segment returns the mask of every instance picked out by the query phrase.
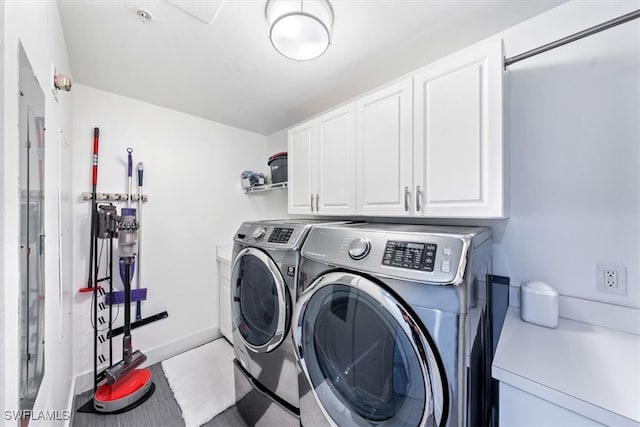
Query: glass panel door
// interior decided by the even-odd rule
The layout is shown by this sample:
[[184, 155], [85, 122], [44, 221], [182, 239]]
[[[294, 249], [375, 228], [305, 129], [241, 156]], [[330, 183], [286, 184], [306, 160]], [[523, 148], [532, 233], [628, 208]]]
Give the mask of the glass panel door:
[[44, 374], [44, 309], [45, 299], [44, 274], [44, 96], [24, 51], [21, 46], [20, 51], [19, 99], [20, 189], [20, 322], [20, 355], [21, 359], [20, 382], [20, 409], [32, 409]]

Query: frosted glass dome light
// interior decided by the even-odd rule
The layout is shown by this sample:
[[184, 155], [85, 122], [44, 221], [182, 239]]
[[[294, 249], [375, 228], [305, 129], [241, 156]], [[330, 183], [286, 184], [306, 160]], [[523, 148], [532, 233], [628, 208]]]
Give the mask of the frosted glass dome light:
[[322, 55], [331, 43], [331, 34], [333, 22], [333, 10], [328, 0], [268, 0], [264, 11], [269, 24], [269, 37], [274, 48], [285, 57], [298, 61], [312, 60]]

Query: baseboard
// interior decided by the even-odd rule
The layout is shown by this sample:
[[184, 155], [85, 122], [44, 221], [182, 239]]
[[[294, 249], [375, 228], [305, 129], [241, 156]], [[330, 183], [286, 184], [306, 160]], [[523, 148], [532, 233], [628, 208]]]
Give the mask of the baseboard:
[[221, 337], [221, 334], [218, 327], [213, 327], [198, 332], [188, 336], [160, 346], [144, 351], [147, 358], [146, 362], [142, 365], [143, 367], [153, 365], [176, 355], [187, 351]]
[[75, 407], [76, 385], [76, 378], [73, 378], [72, 381], [67, 402], [66, 409], [70, 411], [70, 418], [63, 423], [64, 427], [69, 427], [73, 425], [73, 420], [75, 411]]
[[[148, 358], [142, 366], [144, 367], [152, 365], [189, 350], [221, 337], [218, 327], [212, 327], [168, 343], [150, 349], [142, 350]], [[93, 371], [91, 370], [77, 376], [74, 380], [75, 385], [72, 389], [74, 392], [73, 397], [93, 388]]]

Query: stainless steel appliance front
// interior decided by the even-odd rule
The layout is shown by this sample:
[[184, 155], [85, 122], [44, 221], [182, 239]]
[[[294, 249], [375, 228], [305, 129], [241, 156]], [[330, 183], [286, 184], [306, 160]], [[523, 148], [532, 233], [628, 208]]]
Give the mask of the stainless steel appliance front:
[[[237, 364], [235, 375], [238, 407], [247, 421], [253, 424], [269, 424], [276, 413], [281, 417], [280, 425], [298, 425], [299, 402], [297, 365], [292, 342], [290, 327], [295, 298], [301, 246], [313, 224], [324, 223], [328, 221], [308, 220], [244, 222], [238, 230], [234, 239], [233, 260], [231, 279], [231, 296], [233, 339]], [[242, 390], [252, 389], [251, 394]]]
[[299, 290], [292, 327], [300, 369], [300, 412], [302, 425], [412, 426], [449, 425], [485, 425], [488, 420], [489, 367], [487, 357], [489, 343], [484, 281], [491, 272], [491, 230], [484, 228], [453, 228], [379, 224], [360, 224], [349, 226], [314, 228], [303, 246]]

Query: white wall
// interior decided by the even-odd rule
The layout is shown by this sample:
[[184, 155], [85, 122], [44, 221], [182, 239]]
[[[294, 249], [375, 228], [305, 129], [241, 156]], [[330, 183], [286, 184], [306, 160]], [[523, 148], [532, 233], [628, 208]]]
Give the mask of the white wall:
[[270, 155], [283, 151], [287, 151], [288, 147], [287, 134], [287, 129], [283, 129], [272, 134], [267, 137], [267, 150]]
[[[0, 222], [2, 239], [0, 286], [2, 313], [0, 336], [3, 350], [0, 371], [0, 386], [3, 392], [1, 405], [4, 410], [17, 410], [19, 406], [18, 385], [19, 362], [18, 345], [20, 332], [18, 326], [19, 284], [19, 204], [18, 181], [19, 174], [18, 83], [18, 45], [22, 43], [45, 96], [45, 117], [46, 123], [45, 146], [45, 278], [45, 375], [33, 410], [62, 410], [70, 407], [70, 391], [72, 387], [72, 340], [70, 312], [71, 294], [74, 288], [71, 275], [72, 232], [71, 199], [71, 147], [59, 147], [60, 131], [70, 142], [71, 120], [71, 99], [69, 94], [61, 94], [58, 102], [54, 99], [49, 86], [52, 62], [63, 74], [70, 75], [69, 62], [56, 2], [3, 2], [4, 16], [0, 13], [3, 43], [2, 60], [2, 110], [3, 120], [1, 150]], [[60, 189], [62, 222], [58, 229], [58, 193]], [[59, 256], [68, 261], [59, 270], [58, 263]], [[60, 235], [61, 250], [57, 247]], [[17, 423], [6, 421], [9, 426]]]
[[[91, 156], [93, 128], [100, 127], [98, 192], [126, 192], [126, 147], [133, 147], [134, 169], [139, 161], [144, 163], [144, 193], [149, 195], [149, 201], [143, 205], [142, 286], [148, 288], [148, 299], [142, 305], [143, 318], [167, 309], [169, 318], [132, 331], [134, 347], [152, 355], [173, 353], [184, 350], [194, 342], [185, 339], [195, 334], [202, 339], [209, 337], [208, 333], [218, 326], [218, 294], [216, 286], [216, 245], [232, 244], [233, 235], [243, 220], [272, 218], [286, 212], [286, 204], [280, 207], [276, 192], [245, 196], [239, 183], [242, 170], [267, 171], [267, 137], [81, 85], [74, 88], [74, 193], [75, 243], [74, 270], [75, 284], [87, 283], [90, 203], [79, 200], [80, 193], [90, 191]], [[76, 328], [76, 375], [83, 375], [92, 369], [92, 333], [89, 320], [91, 299], [85, 295], [76, 295], [74, 321]], [[120, 341], [116, 340], [115, 348], [120, 349]], [[124, 206], [124, 202], [117, 202], [118, 207]], [[116, 285], [122, 287], [118, 277]], [[168, 345], [170, 349], [160, 350]]]
[[[507, 107], [509, 129], [507, 134], [510, 151], [511, 212], [508, 220], [474, 221], [494, 228], [496, 242], [494, 267], [495, 273], [510, 276], [515, 286], [526, 280], [542, 280], [552, 285], [563, 295], [640, 309], [640, 143], [640, 21], [636, 20], [513, 65], [506, 72], [510, 92]], [[639, 1], [571, 1], [501, 33], [507, 58], [640, 8]], [[626, 265], [627, 294], [623, 296], [601, 293], [596, 290], [596, 265], [599, 261]]]
[[[268, 193], [258, 193], [253, 197], [262, 197], [270, 199], [273, 204], [274, 211], [273, 214], [273, 218], [291, 218], [287, 211], [288, 201], [287, 197], [288, 195], [287, 190], [275, 190]], [[267, 136], [267, 157], [283, 151], [287, 151], [288, 147], [287, 136], [287, 129], [284, 129]], [[269, 166], [266, 166], [269, 173], [270, 174]]]
[[[510, 89], [511, 214], [498, 249], [507, 262], [500, 269], [517, 283], [526, 280], [543, 280], [555, 286], [561, 294], [640, 308], [640, 119], [640, 21], [636, 20], [511, 66], [508, 73]], [[506, 55], [510, 56], [637, 9], [640, 2], [570, 2], [504, 33]], [[598, 261], [625, 265], [627, 270], [627, 296], [620, 296], [596, 292], [595, 266]]]

